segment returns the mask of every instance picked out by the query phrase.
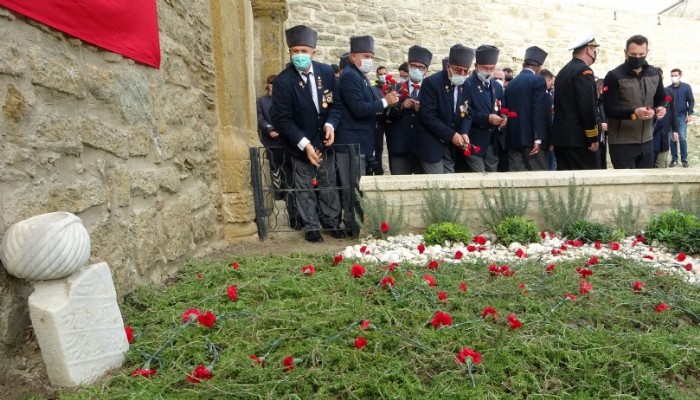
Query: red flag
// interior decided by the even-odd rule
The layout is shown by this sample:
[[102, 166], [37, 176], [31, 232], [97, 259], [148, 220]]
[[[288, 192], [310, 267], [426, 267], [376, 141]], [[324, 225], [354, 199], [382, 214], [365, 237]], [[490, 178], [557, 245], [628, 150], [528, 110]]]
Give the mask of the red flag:
[[0, 6], [4, 7], [89, 43], [154, 67], [160, 68], [160, 51], [156, 0], [44, 0], [38, 1], [16, 0], [0, 0]]

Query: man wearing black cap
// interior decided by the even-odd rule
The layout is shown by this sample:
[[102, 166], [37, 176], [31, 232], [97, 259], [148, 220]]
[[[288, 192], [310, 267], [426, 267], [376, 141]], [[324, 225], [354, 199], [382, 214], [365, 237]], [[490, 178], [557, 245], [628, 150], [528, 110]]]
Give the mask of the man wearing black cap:
[[573, 58], [558, 73], [556, 81], [556, 95], [554, 101], [555, 114], [552, 129], [552, 136], [548, 141], [554, 148], [556, 158], [557, 170], [598, 169], [600, 160], [597, 153], [599, 149], [599, 136], [598, 125], [602, 121], [598, 121], [596, 87], [594, 74], [590, 67], [596, 60], [599, 46], [592, 35], [588, 35], [575, 41], [569, 48], [572, 52]]
[[474, 50], [457, 43], [450, 48], [447, 69], [426, 78], [421, 86], [419, 115], [420, 121], [414, 145], [414, 152], [420, 160], [424, 173], [432, 174], [454, 173], [456, 151], [463, 151], [469, 143], [468, 133], [470, 128], [468, 93], [464, 85], [469, 75], [469, 69], [474, 60], [475, 54]]
[[627, 40], [625, 54], [626, 59], [623, 64], [608, 72], [604, 81], [603, 103], [608, 125], [608, 147], [611, 161], [615, 169], [653, 168], [653, 133], [654, 117], [662, 120], [666, 113], [665, 102], [666, 93], [664, 89], [662, 77], [657, 69], [646, 62], [646, 57], [648, 50], [648, 39], [641, 35], [634, 35]]
[[[334, 127], [338, 125], [342, 111], [338, 103], [334, 102], [336, 79], [330, 66], [311, 60], [315, 53], [317, 32], [307, 26], [299, 25], [285, 31], [291, 61], [273, 82], [274, 92], [271, 114], [274, 126], [279, 130], [291, 155], [294, 168], [294, 183], [297, 190], [296, 198], [298, 211], [303, 221], [306, 240], [312, 242], [322, 242], [323, 238], [320, 233], [321, 226], [331, 229], [331, 236], [343, 239], [344, 233], [338, 229], [340, 207], [337, 192], [328, 188], [336, 186], [336, 175], [334, 153], [328, 149], [334, 142]], [[314, 182], [319, 186], [318, 196], [313, 192]]]
[[421, 89], [421, 84], [432, 60], [432, 54], [428, 49], [415, 45], [408, 49], [408, 61], [409, 81], [407, 86], [408, 94], [401, 99], [397, 107], [390, 108], [386, 121], [387, 131], [386, 135], [390, 169], [392, 175], [406, 175], [419, 172], [420, 168], [412, 150], [418, 123], [418, 112], [420, 108], [419, 96]]
[[[353, 237], [358, 232], [352, 217], [352, 206], [358, 207], [357, 203], [352, 205], [353, 191], [359, 187], [359, 177], [365, 173], [367, 156], [371, 156], [374, 150], [376, 122], [377, 114], [383, 113], [384, 109], [397, 103], [400, 96], [394, 91], [389, 92], [382, 98], [378, 96], [365, 75], [373, 69], [374, 41], [371, 36], [352, 36], [350, 40], [350, 62], [341, 74], [339, 81], [339, 94], [342, 98], [343, 110], [336, 140], [336, 144], [350, 145], [359, 144], [359, 153], [355, 160], [350, 159], [347, 146], [340, 146], [336, 148], [339, 175], [342, 186], [348, 187], [343, 193], [343, 219], [346, 231], [351, 232]], [[351, 177], [351, 171], [357, 172]], [[352, 169], [350, 162], [355, 163]]]
[[547, 122], [550, 115], [545, 96], [547, 96], [545, 79], [539, 73], [547, 56], [546, 52], [537, 46], [533, 46], [526, 49], [523, 65], [523, 70], [509, 83], [504, 96], [504, 102], [509, 111], [516, 114], [510, 118], [506, 127], [506, 144], [508, 151], [508, 162], [510, 171], [518, 171], [549, 170], [547, 153], [547, 149], [541, 145], [546, 139]]
[[469, 139], [478, 151], [472, 150], [470, 155], [464, 156], [468, 169], [473, 172], [496, 172], [498, 167], [497, 142], [500, 128], [504, 128], [506, 119], [497, 113], [503, 100], [503, 89], [500, 84], [492, 82], [493, 74], [498, 61], [499, 49], [490, 45], [480, 45], [475, 52], [475, 69], [467, 81], [469, 90], [469, 103], [471, 119], [471, 129], [469, 133]]

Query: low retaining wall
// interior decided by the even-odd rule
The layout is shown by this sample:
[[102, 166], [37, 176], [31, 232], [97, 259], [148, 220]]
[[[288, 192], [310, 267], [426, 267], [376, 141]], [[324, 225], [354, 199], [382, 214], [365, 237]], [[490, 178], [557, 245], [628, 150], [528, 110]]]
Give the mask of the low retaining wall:
[[675, 168], [671, 169], [621, 170], [557, 171], [494, 173], [472, 173], [439, 175], [369, 176], [361, 177], [360, 188], [365, 196], [376, 196], [380, 194], [386, 197], [391, 208], [403, 204], [408, 231], [418, 232], [426, 228], [421, 214], [424, 207], [424, 194], [431, 185], [436, 185], [454, 190], [462, 197], [467, 225], [474, 234], [485, 230], [479, 215], [485, 212], [484, 202], [481, 193], [482, 186], [491, 199], [498, 194], [499, 185], [511, 185], [528, 194], [529, 206], [525, 217], [535, 222], [539, 229], [543, 228], [543, 218], [538, 205], [537, 193], [544, 193], [548, 184], [554, 193], [567, 197], [569, 180], [573, 177], [579, 185], [585, 185], [592, 190], [592, 206], [591, 221], [610, 224], [617, 206], [626, 204], [631, 197], [633, 204], [641, 207], [640, 223], [645, 224], [650, 216], [658, 214], [671, 207], [673, 187], [676, 183], [682, 193], [700, 188], [700, 168]]

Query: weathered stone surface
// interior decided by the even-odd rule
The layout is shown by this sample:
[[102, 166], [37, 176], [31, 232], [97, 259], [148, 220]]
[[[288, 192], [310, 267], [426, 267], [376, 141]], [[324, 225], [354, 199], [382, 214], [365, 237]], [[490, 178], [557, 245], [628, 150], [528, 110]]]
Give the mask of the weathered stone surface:
[[89, 93], [98, 100], [102, 100], [104, 101], [112, 99], [118, 91], [117, 84], [114, 72], [94, 65], [87, 65], [85, 71], [85, 80], [87, 87]]
[[[121, 163], [109, 163], [104, 172], [107, 184], [111, 193], [110, 199], [115, 202], [118, 207], [125, 207], [129, 206], [131, 197], [131, 192], [130, 175], [127, 167]], [[116, 264], [109, 262], [110, 265], [114, 266]]]
[[78, 64], [78, 60], [73, 50], [69, 49], [66, 45], [56, 40], [53, 46], [36, 46], [29, 49], [28, 55], [29, 63], [32, 74], [32, 83], [41, 86], [52, 89], [81, 98], [85, 97], [85, 91], [82, 70]]
[[5, 98], [5, 102], [2, 108], [6, 118], [16, 123], [22, 119], [27, 109], [27, 101], [19, 90], [13, 84], [7, 84], [7, 93]]
[[167, 205], [163, 210], [162, 221], [163, 231], [165, 235], [165, 241], [163, 244], [164, 253], [168, 261], [177, 259], [195, 248], [191, 227], [192, 223], [192, 217], [189, 205], [182, 202], [175, 202]]
[[79, 128], [80, 120], [70, 119], [57, 115], [45, 115], [38, 118], [37, 122], [36, 137], [33, 133], [27, 140], [31, 140], [33, 135], [35, 143], [43, 148], [65, 154], [69, 154], [76, 155], [82, 152], [81, 130]]
[[223, 197], [222, 211], [225, 221], [231, 223], [240, 223], [253, 220], [255, 211], [253, 202], [252, 191], [244, 191], [246, 192], [224, 194]]
[[131, 225], [129, 231], [132, 246], [131, 255], [133, 258], [135, 267], [140, 277], [149, 277], [154, 269], [162, 265], [166, 261], [160, 246], [165, 240], [161, 227], [156, 218], [156, 210], [152, 209], [139, 209], [132, 212], [131, 219]]
[[87, 117], [82, 119], [79, 128], [83, 143], [95, 148], [100, 149], [124, 159], [128, 158], [129, 154], [129, 133], [119, 128], [108, 126], [102, 121], [93, 117]]
[[92, 255], [91, 260], [94, 262], [106, 262], [111, 268], [112, 275], [118, 295], [123, 295], [132, 291], [138, 282], [136, 269], [131, 254], [131, 242], [129, 229], [130, 221], [119, 215], [113, 214], [109, 215], [105, 214], [97, 221], [89, 227], [91, 233], [92, 247]]
[[121, 110], [123, 119], [129, 123], [133, 124], [142, 121], [149, 121], [153, 115], [153, 105], [151, 99], [151, 92], [148, 77], [149, 71], [131, 68], [132, 69], [121, 69], [116, 72], [115, 78], [118, 83], [116, 92], [117, 98], [117, 103]]
[[122, 317], [117, 302], [116, 294], [108, 265], [105, 262], [88, 266], [67, 278], [36, 283], [34, 293], [30, 296], [28, 301], [33, 327], [45, 361], [49, 378], [52, 384], [58, 386], [76, 386], [92, 383], [109, 370], [120, 367], [129, 348]]
[[194, 242], [197, 243], [210, 239], [215, 241], [219, 236], [220, 229], [218, 220], [219, 214], [216, 208], [212, 205], [206, 205], [192, 214], [192, 234]]
[[162, 189], [170, 193], [174, 193], [180, 191], [180, 182], [177, 169], [170, 167], [164, 168], [153, 168], [130, 171], [131, 194], [134, 196], [147, 197], [156, 195], [158, 189]]
[[[3, 74], [18, 77], [24, 75], [26, 68], [26, 62], [20, 49], [16, 43], [8, 40], [5, 46], [0, 46], [0, 74]], [[10, 38], [9, 34], [3, 30], [1, 32], [4, 38]]]

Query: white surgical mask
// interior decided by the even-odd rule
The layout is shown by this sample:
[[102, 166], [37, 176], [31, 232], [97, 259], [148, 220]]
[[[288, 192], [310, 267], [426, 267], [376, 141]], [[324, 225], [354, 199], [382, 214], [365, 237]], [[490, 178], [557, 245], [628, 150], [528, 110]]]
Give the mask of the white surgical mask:
[[503, 86], [504, 82], [504, 80], [499, 78], [497, 78], [493, 80], [497, 82], [502, 85], [500, 86]]
[[410, 77], [414, 82], [418, 82], [422, 81], [424, 76], [425, 72], [420, 71], [418, 68], [409, 68], [409, 73]]
[[407, 80], [410, 78], [404, 77], [400, 77], [399, 80], [400, 83], [404, 83], [409, 81]]
[[384, 74], [382, 75], [378, 75], [378, 81], [381, 83], [386, 83], [386, 75]]
[[461, 86], [467, 80], [468, 76], [469, 75], [458, 75], [452, 71], [452, 75], [450, 78], [451, 83], [456, 86]]
[[674, 83], [675, 84], [680, 82], [680, 77], [678, 76], [673, 76], [671, 77], [672, 83]]
[[373, 68], [373, 60], [371, 59], [361, 59], [361, 66], [357, 68], [364, 74], [366, 74], [370, 72]]
[[479, 79], [483, 82], [487, 83], [491, 80], [492, 76], [492, 74], [488, 72], [481, 71], [477, 71], [477, 75]]

